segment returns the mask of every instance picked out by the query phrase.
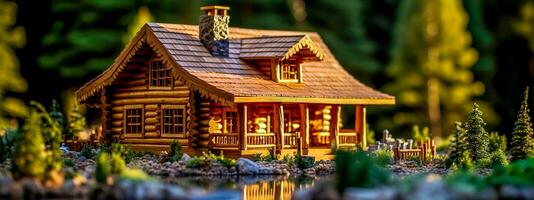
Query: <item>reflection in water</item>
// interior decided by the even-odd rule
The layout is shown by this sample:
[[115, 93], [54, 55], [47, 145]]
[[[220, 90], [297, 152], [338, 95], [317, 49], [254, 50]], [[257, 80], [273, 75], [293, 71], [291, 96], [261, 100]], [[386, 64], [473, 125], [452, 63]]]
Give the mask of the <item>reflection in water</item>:
[[322, 177], [317, 177], [301, 176], [297, 177], [277, 176], [246, 176], [234, 177], [217, 176], [213, 177], [184, 177], [169, 179], [166, 181], [191, 190], [201, 190], [204, 192], [216, 194], [217, 193], [223, 191], [231, 190], [241, 194], [241, 198], [245, 200], [266, 199], [290, 199], [295, 191], [302, 189], [313, 187]]

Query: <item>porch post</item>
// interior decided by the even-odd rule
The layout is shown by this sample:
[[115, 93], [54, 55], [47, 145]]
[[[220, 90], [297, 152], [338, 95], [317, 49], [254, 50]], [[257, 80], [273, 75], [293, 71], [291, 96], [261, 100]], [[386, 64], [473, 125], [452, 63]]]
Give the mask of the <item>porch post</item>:
[[247, 150], [247, 125], [248, 127], [247, 120], [248, 122], [247, 115], [247, 105], [245, 104], [242, 104], [238, 105], [238, 112], [240, 116], [239, 118], [240, 140], [239, 140], [241, 144], [240, 143], [241, 150]]
[[283, 106], [279, 104], [273, 104], [274, 116], [273, 118], [274, 122], [274, 130], [276, 138], [276, 146], [278, 150], [283, 149], [284, 144], [283, 137], [284, 131], [283, 124], [284, 126], [283, 111]]
[[358, 134], [358, 139], [360, 143], [362, 148], [366, 148], [366, 110], [365, 106], [361, 105], [356, 105], [355, 112], [355, 130]]
[[309, 123], [309, 109], [308, 104], [299, 104], [301, 113], [301, 138], [305, 139], [304, 140], [304, 144], [303, 146], [306, 150], [309, 146]]
[[335, 105], [333, 105], [332, 108], [332, 113], [333, 115], [330, 126], [330, 141], [335, 143], [336, 150], [339, 146], [339, 124], [341, 113], [341, 106]]

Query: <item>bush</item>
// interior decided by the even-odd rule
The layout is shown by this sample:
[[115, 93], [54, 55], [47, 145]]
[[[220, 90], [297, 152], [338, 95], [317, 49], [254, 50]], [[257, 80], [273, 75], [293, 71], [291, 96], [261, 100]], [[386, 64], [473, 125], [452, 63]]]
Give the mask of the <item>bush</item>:
[[312, 167], [314, 164], [314, 158], [309, 156], [304, 156], [296, 154], [295, 153], [294, 159], [294, 163], [298, 168], [302, 169], [306, 169]]
[[111, 173], [114, 174], [119, 174], [123, 172], [126, 167], [125, 161], [124, 160], [120, 154], [116, 153], [112, 153], [111, 156]]
[[186, 167], [191, 168], [198, 168], [207, 166], [209, 163], [209, 162], [204, 156], [201, 156], [197, 157], [193, 157], [187, 161]]
[[387, 149], [380, 149], [376, 151], [375, 151], [372, 153], [371, 154], [376, 164], [380, 165], [381, 166], [391, 165], [392, 164], [394, 159], [393, 158], [394, 156], [392, 151]]
[[375, 187], [389, 183], [391, 179], [389, 172], [385, 169], [376, 165], [371, 157], [366, 154], [363, 150], [359, 149], [355, 151], [339, 150], [336, 153], [336, 166], [337, 188], [341, 194], [345, 188], [352, 187], [359, 187], [368, 188]]
[[497, 149], [491, 153], [491, 159], [490, 161], [491, 167], [503, 166], [508, 164], [508, 162], [506, 158], [506, 156], [504, 152], [501, 148], [499, 148]]
[[505, 166], [496, 167], [490, 175], [486, 179], [489, 185], [496, 187], [505, 185], [524, 186], [534, 186], [534, 158], [528, 158], [530, 159], [521, 160], [517, 161]]
[[102, 151], [98, 154], [96, 162], [95, 174], [95, 177], [98, 183], [107, 183], [107, 180], [109, 176], [111, 173], [111, 166], [109, 158], [109, 156], [106, 152]]
[[29, 115], [26, 119], [21, 134], [18, 135], [13, 156], [11, 169], [14, 176], [18, 178], [21, 177], [26, 177], [43, 178], [46, 172], [47, 162], [47, 156], [41, 127], [42, 123], [41, 117], [33, 108]]
[[135, 169], [125, 168], [120, 175], [120, 178], [123, 179], [134, 181], [145, 181], [152, 180], [152, 178], [150, 176], [140, 169]]
[[85, 157], [89, 159], [90, 159], [94, 158], [95, 154], [91, 145], [86, 145], [88, 144], [84, 145], [81, 151], [80, 150], [80, 155]]
[[414, 141], [414, 143], [417, 143], [419, 141], [425, 141], [429, 139], [430, 139], [429, 128], [427, 127], [423, 127], [421, 130], [420, 127], [417, 125], [413, 125], [412, 128], [412, 137]]
[[3, 135], [0, 136], [0, 163], [2, 163], [12, 156], [13, 150], [14, 145], [15, 147], [16, 138], [18, 134], [19, 130], [17, 129], [5, 129]]
[[469, 171], [473, 171], [474, 167], [474, 165], [473, 165], [469, 151], [464, 151], [461, 156], [458, 163], [458, 167], [460, 170]]
[[174, 162], [182, 159], [183, 154], [182, 152], [182, 148], [180, 143], [176, 141], [174, 141], [170, 144], [170, 148], [169, 161]]
[[505, 152], [507, 148], [507, 140], [505, 135], [501, 135], [497, 132], [491, 132], [489, 136], [489, 150], [490, 152], [494, 152], [498, 150], [499, 149]]
[[70, 159], [67, 158], [63, 160], [63, 165], [67, 167], [73, 167], [75, 166], [74, 162]]
[[257, 161], [261, 161], [272, 162], [274, 159], [272, 155], [270, 154], [268, 154], [264, 156], [260, 153], [257, 153], [253, 155], [253, 160], [257, 162]]

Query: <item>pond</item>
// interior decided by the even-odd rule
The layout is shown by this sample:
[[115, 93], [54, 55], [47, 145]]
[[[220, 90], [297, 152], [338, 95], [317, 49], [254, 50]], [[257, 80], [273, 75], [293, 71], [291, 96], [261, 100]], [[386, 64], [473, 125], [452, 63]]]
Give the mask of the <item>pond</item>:
[[193, 177], [184, 177], [169, 179], [163, 181], [180, 186], [189, 190], [201, 193], [209, 193], [203, 199], [251, 199], [290, 199], [295, 191], [312, 187], [321, 180], [327, 177], [324, 176], [313, 177], [303, 175], [298, 177], [292, 176], [234, 176]]

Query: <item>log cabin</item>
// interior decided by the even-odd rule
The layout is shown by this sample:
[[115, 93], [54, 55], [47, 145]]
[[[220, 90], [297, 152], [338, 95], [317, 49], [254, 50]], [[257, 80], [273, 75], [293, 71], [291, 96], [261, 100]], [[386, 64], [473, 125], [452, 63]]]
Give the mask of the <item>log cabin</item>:
[[[213, 151], [232, 156], [244, 156], [259, 153], [291, 154], [297, 152], [307, 155], [328, 155], [333, 145], [337, 148], [366, 147], [366, 107], [373, 105], [390, 105], [395, 103], [395, 98], [364, 85], [344, 70], [318, 34], [313, 32], [262, 30], [229, 27], [229, 6], [205, 6], [198, 25], [148, 23], [141, 28], [108, 69], [76, 91], [77, 101], [99, 110], [103, 132], [126, 144], [131, 144], [134, 149], [159, 151], [168, 149], [171, 141], [177, 141], [189, 152]], [[341, 106], [351, 105], [354, 110], [354, 128], [344, 129], [341, 117]]]

